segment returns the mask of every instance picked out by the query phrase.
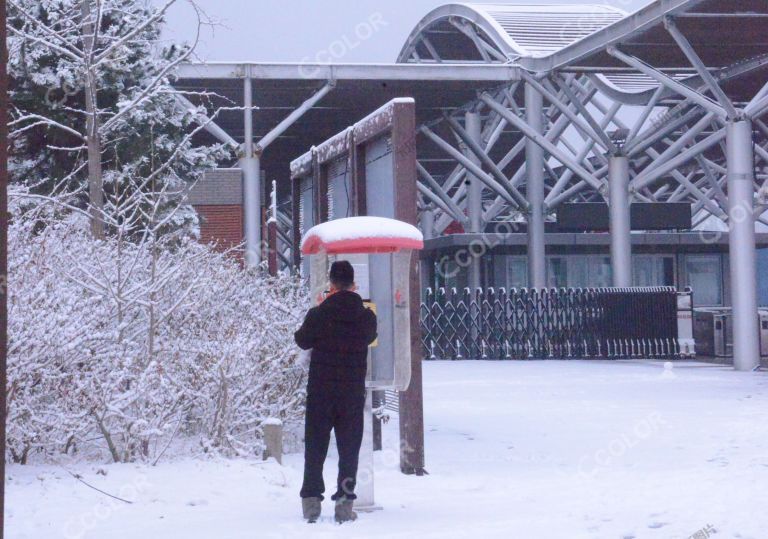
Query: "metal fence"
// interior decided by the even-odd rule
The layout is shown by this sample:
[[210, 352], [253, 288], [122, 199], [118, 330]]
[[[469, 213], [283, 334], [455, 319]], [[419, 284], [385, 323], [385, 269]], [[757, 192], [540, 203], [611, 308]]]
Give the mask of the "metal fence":
[[425, 291], [420, 314], [425, 357], [433, 359], [618, 358], [674, 358], [679, 356], [677, 337], [677, 290], [672, 287], [645, 287], [641, 288], [514, 289], [494, 288], [471, 290], [442, 289]]

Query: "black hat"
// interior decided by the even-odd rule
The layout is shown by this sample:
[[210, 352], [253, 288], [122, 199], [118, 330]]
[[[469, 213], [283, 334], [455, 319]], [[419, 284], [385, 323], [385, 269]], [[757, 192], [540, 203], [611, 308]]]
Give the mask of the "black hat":
[[331, 266], [329, 278], [331, 283], [339, 288], [350, 288], [354, 282], [354, 269], [348, 260], [334, 261]]

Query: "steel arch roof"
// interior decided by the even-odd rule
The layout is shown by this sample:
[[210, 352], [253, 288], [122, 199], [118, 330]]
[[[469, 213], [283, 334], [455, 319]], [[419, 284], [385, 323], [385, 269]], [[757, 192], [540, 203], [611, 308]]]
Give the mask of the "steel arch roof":
[[458, 21], [470, 23], [500, 52], [510, 60], [521, 58], [538, 58], [548, 56], [626, 17], [627, 12], [617, 8], [598, 4], [491, 4], [453, 3], [441, 6], [428, 13], [412, 31], [398, 57], [398, 62], [407, 62], [413, 51], [423, 37], [443, 24]]

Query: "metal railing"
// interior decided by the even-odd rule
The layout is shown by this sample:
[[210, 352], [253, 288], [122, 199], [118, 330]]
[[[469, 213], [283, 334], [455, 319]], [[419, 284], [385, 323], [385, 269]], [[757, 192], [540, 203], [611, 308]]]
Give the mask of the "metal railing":
[[437, 359], [612, 358], [676, 358], [679, 354], [677, 338], [677, 290], [673, 287], [646, 287], [642, 288], [536, 289], [450, 289], [426, 290], [421, 305], [422, 341], [426, 358]]

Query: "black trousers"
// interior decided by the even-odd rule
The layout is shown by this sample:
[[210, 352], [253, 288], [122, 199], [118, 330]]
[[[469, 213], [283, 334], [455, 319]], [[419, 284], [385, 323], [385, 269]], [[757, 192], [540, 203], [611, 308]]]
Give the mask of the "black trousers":
[[364, 430], [365, 380], [326, 379], [310, 374], [307, 390], [305, 433], [305, 461], [303, 485], [300, 494], [302, 498], [311, 497], [323, 498], [325, 487], [323, 479], [323, 468], [326, 457], [332, 428], [334, 430], [339, 456], [336, 491], [332, 497], [333, 501], [344, 495], [349, 499], [355, 499], [355, 489], [359, 455]]

